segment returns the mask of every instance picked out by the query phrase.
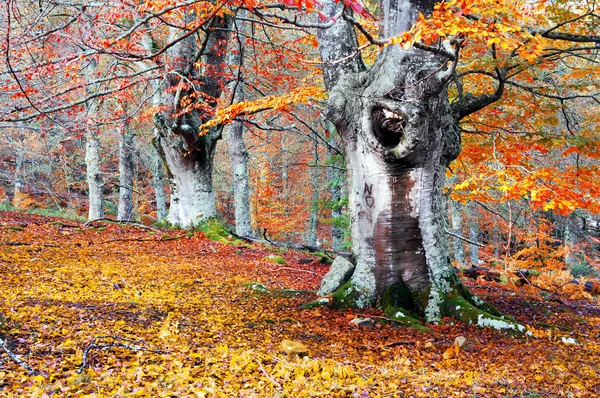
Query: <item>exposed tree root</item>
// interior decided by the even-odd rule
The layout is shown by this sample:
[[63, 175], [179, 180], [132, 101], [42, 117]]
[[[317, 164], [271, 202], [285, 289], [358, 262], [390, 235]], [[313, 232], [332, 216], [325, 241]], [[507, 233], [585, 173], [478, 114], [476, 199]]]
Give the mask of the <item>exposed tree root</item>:
[[[455, 289], [441, 298], [440, 309], [440, 318], [450, 318], [458, 321], [483, 327], [489, 327], [512, 334], [521, 335], [528, 333], [526, 328], [511, 318], [503, 314], [491, 305], [473, 295], [462, 283], [458, 282]], [[408, 327], [427, 332], [432, 332], [424, 323], [424, 315], [415, 309], [410, 296], [410, 292], [398, 284], [390, 286], [379, 302], [379, 306], [384, 310], [383, 318], [403, 327]], [[347, 282], [330, 295], [305, 304], [301, 308], [313, 308], [321, 306], [337, 309], [359, 308], [358, 302], [360, 293], [351, 282]]]

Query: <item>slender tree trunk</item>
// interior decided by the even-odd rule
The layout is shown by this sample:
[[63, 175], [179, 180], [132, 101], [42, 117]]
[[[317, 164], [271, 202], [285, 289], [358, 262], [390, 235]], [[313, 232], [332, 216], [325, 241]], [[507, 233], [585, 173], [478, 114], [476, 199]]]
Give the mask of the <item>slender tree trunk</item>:
[[24, 173], [25, 151], [23, 140], [23, 136], [21, 132], [19, 132], [17, 145], [15, 153], [15, 166], [14, 181], [13, 200], [12, 202], [13, 206], [20, 207], [23, 197], [23, 187], [24, 183], [23, 179]]
[[86, 153], [85, 157], [86, 165], [86, 179], [88, 186], [88, 197], [89, 201], [88, 220], [92, 220], [104, 218], [104, 197], [103, 192], [104, 184], [100, 167], [100, 143], [97, 131], [93, 127], [89, 127], [85, 134], [86, 142]]
[[149, 151], [148, 162], [153, 178], [153, 186], [155, 195], [157, 218], [161, 220], [165, 219], [167, 215], [167, 211], [165, 191], [165, 174], [163, 168], [163, 163], [158, 153], [153, 146]]
[[[253, 236], [250, 213], [250, 193], [248, 175], [248, 153], [243, 138], [244, 126], [242, 121], [234, 121], [229, 125], [228, 132], [228, 144], [230, 159], [232, 164], [233, 176], [233, 183], [235, 214], [235, 222], [236, 234], [240, 236]], [[245, 36], [241, 35], [238, 39], [237, 51], [230, 51], [229, 64], [233, 67], [237, 67], [237, 78], [229, 87], [233, 93], [232, 103], [239, 102], [244, 100], [245, 96], [245, 90], [242, 81], [242, 77], [241, 68], [244, 62], [244, 47], [242, 44]], [[239, 31], [243, 34], [245, 31], [245, 23], [241, 20], [236, 22]], [[244, 18], [247, 13], [241, 9], [238, 13], [238, 18]]]
[[127, 121], [123, 123], [122, 131], [120, 131], [119, 152], [119, 191], [118, 220], [132, 220], [133, 204], [132, 200], [133, 196], [133, 179], [134, 157], [135, 150], [134, 147], [134, 135], [129, 128], [129, 124]]
[[[452, 227], [454, 234], [461, 236], [463, 235], [462, 228], [462, 223], [463, 219], [462, 214], [462, 205], [458, 202], [456, 202], [449, 198]], [[458, 266], [465, 266], [465, 261], [464, 244], [462, 240], [458, 238], [454, 237], [453, 239], [454, 259]]]
[[[470, 201], [467, 205], [467, 211], [470, 215], [469, 232], [469, 240], [475, 242], [479, 242], [479, 236], [480, 230], [478, 221], [475, 215], [475, 205]], [[479, 246], [471, 243], [469, 243], [469, 254], [470, 264], [473, 268], [479, 266]]]
[[311, 170], [311, 182], [312, 194], [309, 219], [306, 238], [307, 243], [309, 246], [318, 247], [317, 231], [319, 204], [319, 171], [316, 169], [319, 161], [317, 140], [315, 136], [314, 143], [314, 149], [313, 162], [315, 166]]
[[236, 121], [230, 125], [229, 130], [228, 142], [230, 159], [232, 163], [235, 213], [235, 218], [236, 234], [242, 236], [253, 236], [250, 213], [249, 191], [248, 170], [247, 166], [248, 156], [247, 150], [243, 140], [243, 131], [244, 127], [242, 122]]
[[[85, 133], [86, 145], [86, 153], [85, 157], [86, 165], [86, 179], [88, 186], [88, 197], [89, 201], [88, 218], [90, 220], [104, 218], [104, 196], [103, 191], [104, 185], [100, 165], [101, 160], [100, 153], [100, 148], [99, 133], [95, 125], [94, 119], [98, 106], [98, 99], [92, 99], [86, 104], [87, 110], [87, 124]], [[97, 67], [96, 61], [91, 61], [85, 71], [86, 80], [91, 82]], [[93, 93], [97, 87], [89, 87], [87, 91]]]
[[577, 227], [576, 229], [575, 218], [572, 214], [571, 216], [564, 217], [564, 236], [565, 254], [564, 259], [566, 268], [570, 270], [574, 268], [578, 263], [578, 259], [576, 255], [576, 246], [578, 242]]

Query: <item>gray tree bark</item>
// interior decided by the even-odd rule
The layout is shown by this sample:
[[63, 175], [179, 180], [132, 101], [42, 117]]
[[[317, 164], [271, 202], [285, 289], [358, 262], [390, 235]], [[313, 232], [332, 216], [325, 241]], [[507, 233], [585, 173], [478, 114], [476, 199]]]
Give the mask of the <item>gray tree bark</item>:
[[129, 124], [126, 120], [120, 130], [119, 153], [119, 199], [117, 220], [131, 220], [133, 211], [133, 183], [134, 155], [135, 151], [134, 144], [134, 133], [129, 129]]
[[100, 167], [100, 143], [97, 131], [92, 127], [88, 127], [85, 135], [86, 143], [86, 153], [85, 157], [86, 165], [86, 179], [88, 186], [88, 197], [89, 203], [88, 216], [88, 220], [92, 220], [104, 218], [104, 197], [103, 192], [104, 184]]
[[[477, 101], [450, 106], [447, 91], [446, 59], [434, 53], [412, 48], [406, 51], [389, 46], [382, 51], [370, 71], [360, 72], [363, 66], [352, 57], [353, 31], [341, 19], [331, 29], [319, 35], [321, 55], [324, 62], [324, 77], [330, 94], [325, 114], [336, 126], [343, 138], [349, 182], [349, 208], [351, 213], [353, 254], [356, 260], [356, 268], [350, 280], [333, 295], [335, 306], [367, 307], [382, 299], [385, 307], [402, 307], [422, 316], [429, 321], [437, 322], [444, 316], [452, 315], [464, 321], [484, 325], [488, 322], [505, 322], [496, 317], [497, 311], [472, 295], [460, 282], [450, 262], [444, 226], [442, 195], [447, 165], [460, 153], [460, 137], [457, 125], [460, 118], [486, 105]], [[433, 4], [426, 0], [403, 1], [400, 8], [390, 0], [390, 8], [383, 10], [384, 36], [388, 37], [410, 27], [419, 12], [430, 13]], [[331, 16], [335, 6], [327, 2], [324, 9]], [[505, 323], [508, 328], [522, 330], [522, 326]]]
[[[449, 198], [451, 220], [452, 226], [452, 230], [457, 236], [462, 236], [462, 223], [463, 219], [462, 214], [462, 205], [458, 202], [456, 202]], [[457, 264], [461, 266], [465, 265], [464, 243], [461, 239], [454, 237], [453, 240], [453, 245], [454, 259]]]
[[[86, 149], [85, 162], [86, 160], [86, 179], [88, 186], [88, 198], [89, 202], [88, 217], [89, 220], [104, 218], [104, 197], [103, 193], [104, 183], [102, 176], [100, 165], [100, 143], [96, 126], [93, 125], [93, 119], [98, 107], [97, 99], [93, 99], [86, 104], [87, 110], [88, 124], [85, 131]], [[92, 61], [85, 71], [87, 81], [92, 81], [92, 75], [95, 71], [97, 66], [95, 61]], [[92, 87], [87, 90], [93, 92], [96, 88]]]
[[[474, 215], [475, 209], [474, 203], [470, 202], [467, 205], [467, 211], [470, 215], [469, 220], [469, 240], [475, 242], [479, 242], [479, 237], [480, 229], [479, 224], [477, 219]], [[471, 243], [469, 243], [469, 256], [470, 264], [473, 268], [479, 266], [479, 246]]]
[[[236, 234], [240, 236], [252, 236], [254, 235], [251, 223], [250, 208], [250, 191], [248, 177], [248, 153], [243, 138], [244, 126], [242, 121], [233, 121], [228, 128], [228, 147], [233, 173], [233, 183], [235, 214], [235, 222]], [[237, 48], [230, 52], [229, 60], [229, 64], [238, 68], [237, 73], [237, 78], [229, 87], [233, 94], [232, 102], [239, 102], [244, 100], [245, 96], [245, 91], [243, 83], [241, 81], [243, 77], [241, 71], [244, 61], [244, 48], [242, 44], [245, 38], [243, 35], [245, 31], [245, 22], [241, 21], [236, 21], [237, 29], [243, 34], [238, 37]], [[244, 18], [246, 13], [245, 11], [239, 11], [238, 17]]]
[[317, 233], [318, 216], [319, 206], [319, 171], [316, 169], [319, 161], [317, 140], [316, 137], [313, 141], [314, 147], [313, 162], [315, 166], [311, 170], [311, 186], [312, 192], [310, 212], [306, 238], [307, 245], [314, 247], [321, 246], [318, 244]]
[[[169, 110], [155, 114], [156, 133], [155, 143], [167, 168], [167, 175], [171, 189], [171, 201], [167, 218], [170, 223], [182, 227], [193, 227], [210, 217], [216, 214], [212, 176], [213, 160], [217, 141], [221, 138], [220, 128], [212, 128], [204, 134], [200, 134], [199, 127], [211, 118], [216, 102], [222, 91], [222, 83], [214, 72], [221, 68], [224, 60], [228, 34], [228, 25], [225, 18], [214, 18], [206, 31], [202, 44], [198, 43], [194, 34], [179, 41], [168, 50], [171, 69], [166, 71], [165, 87], [161, 92], [161, 104], [169, 106]], [[181, 100], [189, 95], [195, 106], [184, 108]], [[191, 13], [185, 16], [186, 21], [190, 22], [196, 17]], [[173, 28], [172, 39], [182, 32]]]

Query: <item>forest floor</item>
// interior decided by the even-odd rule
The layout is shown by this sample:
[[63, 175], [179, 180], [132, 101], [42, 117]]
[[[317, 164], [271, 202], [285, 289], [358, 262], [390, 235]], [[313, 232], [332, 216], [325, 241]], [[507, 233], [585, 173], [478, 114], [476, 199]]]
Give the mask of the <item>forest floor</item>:
[[[304, 265], [299, 261], [312, 255], [291, 251], [281, 252], [288, 264], [280, 265], [266, 258], [275, 250], [267, 247], [220, 243], [206, 239], [202, 233], [188, 234], [184, 231], [163, 232], [106, 223], [85, 226], [72, 221], [15, 213], [0, 213], [0, 396], [64, 397], [69, 396], [113, 397], [145, 396], [160, 397], [345, 397], [455, 397], [510, 397], [599, 396], [600, 384], [598, 361], [600, 349], [600, 309], [596, 300], [571, 300], [558, 294], [549, 297], [523, 295], [495, 282], [464, 281], [474, 293], [531, 328], [537, 337], [518, 338], [489, 329], [449, 322], [426, 333], [377, 322], [373, 328], [358, 328], [350, 320], [368, 316], [380, 321], [381, 311], [336, 311], [323, 308], [302, 311], [300, 305], [316, 298], [314, 291], [328, 268], [317, 261]], [[281, 351], [283, 339], [303, 344], [309, 353], [303, 357]], [[459, 349], [455, 342], [462, 335], [467, 341]]]

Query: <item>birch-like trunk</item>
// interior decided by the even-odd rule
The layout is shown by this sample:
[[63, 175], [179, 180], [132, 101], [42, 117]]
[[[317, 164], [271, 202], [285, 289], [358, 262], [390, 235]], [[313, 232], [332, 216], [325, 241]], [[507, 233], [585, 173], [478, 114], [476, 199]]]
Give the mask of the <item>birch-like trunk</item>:
[[14, 181], [13, 200], [12, 202], [13, 206], [20, 206], [23, 199], [24, 174], [25, 154], [25, 149], [24, 147], [22, 133], [18, 133], [18, 138], [17, 145], [15, 153], [15, 168]]
[[134, 158], [135, 149], [134, 146], [134, 134], [129, 128], [129, 122], [124, 122], [120, 132], [119, 151], [119, 199], [117, 220], [131, 220], [133, 211], [133, 180]]
[[165, 219], [167, 215], [167, 211], [165, 191], [165, 174], [163, 168], [163, 163], [158, 153], [153, 146], [149, 151], [147, 161], [152, 174], [153, 182], [153, 187], [155, 195], [157, 218], [161, 220]]
[[88, 216], [88, 220], [92, 220], [104, 218], [104, 197], [103, 192], [104, 184], [100, 167], [100, 143], [97, 132], [93, 127], [88, 127], [85, 135], [86, 143], [86, 152], [85, 156], [86, 166], [86, 179], [88, 187], [88, 197], [89, 203]]
[[308, 226], [306, 236], [307, 245], [314, 247], [321, 246], [318, 244], [317, 229], [319, 205], [319, 176], [320, 172], [316, 169], [319, 161], [317, 141], [315, 136], [314, 142], [314, 149], [313, 162], [314, 166], [311, 170], [311, 187], [312, 191]]
[[[250, 192], [248, 176], [248, 153], [243, 138], [244, 126], [242, 121], [233, 121], [228, 128], [228, 146], [230, 159], [232, 164], [233, 176], [233, 183], [235, 214], [235, 226], [236, 234], [240, 236], [253, 236], [253, 231], [251, 223], [250, 208]], [[237, 68], [236, 80], [229, 87], [233, 93], [232, 102], [234, 103], [244, 101], [245, 97], [245, 90], [242, 81], [243, 76], [241, 71], [244, 61], [244, 47], [242, 43], [245, 41], [245, 23], [243, 20], [247, 14], [243, 9], [237, 12], [240, 20], [236, 21], [236, 25], [238, 29], [242, 34], [238, 37], [236, 49], [230, 52], [229, 59], [229, 63], [232, 67]]]
[[[449, 198], [448, 200], [450, 205], [450, 215], [452, 226], [452, 230], [455, 235], [461, 236], [463, 235], [462, 228], [463, 224], [462, 209], [463, 206], [458, 202], [456, 202]], [[465, 264], [464, 242], [460, 239], [454, 236], [453, 241], [453, 245], [454, 259], [458, 266], [464, 266]]]
[[[467, 205], [467, 211], [470, 215], [469, 232], [469, 240], [473, 242], [479, 242], [479, 237], [480, 229], [479, 224], [477, 219], [474, 215], [475, 211], [475, 206], [471, 201]], [[473, 243], [469, 243], [469, 256], [470, 264], [473, 268], [479, 266], [479, 246]]]
[[[95, 125], [94, 119], [98, 106], [98, 99], [92, 99], [86, 104], [87, 112], [87, 124], [85, 133], [86, 145], [86, 152], [85, 156], [86, 166], [86, 179], [88, 186], [88, 197], [89, 203], [88, 216], [88, 220], [104, 218], [104, 196], [103, 191], [104, 185], [100, 165], [101, 160], [100, 153], [100, 148], [99, 133]], [[96, 60], [90, 62], [85, 71], [85, 76], [87, 81], [92, 81], [97, 67]], [[98, 87], [92, 86], [86, 90], [91, 93], [96, 91]]]
[[253, 236], [250, 213], [248, 170], [247, 164], [248, 162], [248, 153], [243, 138], [243, 131], [244, 127], [242, 122], [234, 121], [230, 126], [228, 130], [228, 141], [229, 153], [232, 164], [233, 176], [234, 205], [235, 207], [235, 222], [236, 234], [240, 236]]

